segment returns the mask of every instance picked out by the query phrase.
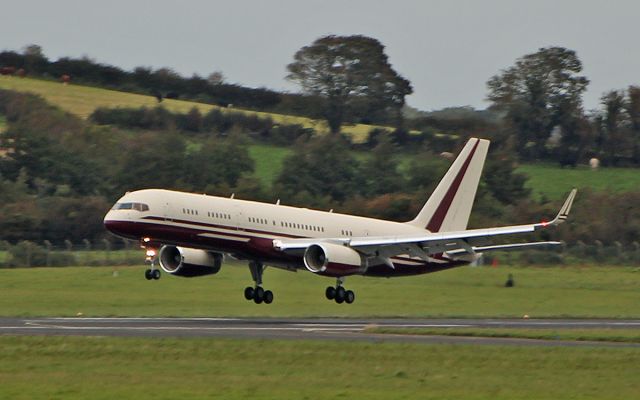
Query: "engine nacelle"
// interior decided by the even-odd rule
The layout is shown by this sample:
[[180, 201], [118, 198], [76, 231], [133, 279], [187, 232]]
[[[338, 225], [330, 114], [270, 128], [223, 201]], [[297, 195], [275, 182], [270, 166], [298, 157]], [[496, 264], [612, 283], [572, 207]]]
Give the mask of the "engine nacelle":
[[323, 275], [335, 277], [357, 274], [364, 272], [364, 262], [362, 256], [356, 251], [351, 248], [337, 244], [324, 243], [310, 245], [306, 250], [303, 257], [306, 268], [311, 272]]
[[170, 274], [183, 277], [194, 277], [215, 274], [220, 270], [223, 258], [222, 254], [203, 250], [166, 245], [162, 247], [159, 253], [159, 264], [164, 271]]

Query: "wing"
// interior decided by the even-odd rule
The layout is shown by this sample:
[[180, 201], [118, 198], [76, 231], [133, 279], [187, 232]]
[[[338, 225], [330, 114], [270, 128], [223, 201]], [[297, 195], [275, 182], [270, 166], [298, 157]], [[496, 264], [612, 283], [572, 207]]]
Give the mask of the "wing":
[[430, 255], [444, 253], [451, 255], [473, 254], [477, 252], [486, 251], [560, 244], [560, 242], [542, 242], [524, 243], [490, 246], [476, 246], [496, 236], [514, 234], [529, 233], [560, 224], [566, 220], [571, 209], [577, 190], [573, 188], [556, 217], [550, 222], [500, 227], [433, 233], [428, 232], [408, 235], [320, 239], [288, 239], [274, 240], [273, 244], [276, 249], [283, 251], [305, 248], [320, 241], [336, 243], [345, 245], [365, 254], [385, 258], [403, 254], [407, 254], [425, 259]]

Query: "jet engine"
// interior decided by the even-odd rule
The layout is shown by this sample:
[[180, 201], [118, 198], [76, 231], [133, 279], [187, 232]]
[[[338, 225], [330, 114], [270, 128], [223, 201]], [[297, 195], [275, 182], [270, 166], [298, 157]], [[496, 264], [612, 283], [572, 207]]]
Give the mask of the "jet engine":
[[311, 272], [323, 275], [335, 277], [339, 277], [356, 274], [364, 272], [364, 264], [362, 256], [356, 251], [349, 247], [337, 244], [327, 243], [320, 243], [309, 246], [306, 250], [303, 257], [306, 268]]
[[161, 248], [159, 255], [159, 264], [164, 271], [170, 274], [183, 277], [194, 277], [215, 274], [220, 270], [223, 258], [222, 254], [203, 250], [173, 246], [166, 245]]

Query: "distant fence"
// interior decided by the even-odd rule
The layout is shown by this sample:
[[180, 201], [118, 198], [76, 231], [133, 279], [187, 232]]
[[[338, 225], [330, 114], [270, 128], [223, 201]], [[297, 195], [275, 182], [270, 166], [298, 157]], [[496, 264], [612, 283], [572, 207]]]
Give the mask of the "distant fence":
[[[0, 268], [48, 266], [52, 267], [77, 266], [140, 265], [144, 263], [145, 255], [138, 242], [126, 240], [110, 241], [105, 239], [97, 242], [84, 241], [80, 243], [72, 243], [67, 241], [62, 244], [53, 245], [47, 241], [39, 243], [24, 241], [14, 245], [0, 240]], [[640, 244], [636, 242], [626, 245], [616, 242], [606, 245], [599, 241], [589, 244], [581, 242], [559, 246], [546, 250], [535, 250], [492, 252], [485, 254], [480, 265], [571, 265], [590, 264], [640, 266]]]
[[597, 240], [593, 243], [586, 243], [579, 241], [570, 245], [566, 244], [545, 250], [521, 250], [490, 253], [486, 254], [483, 261], [484, 265], [491, 264], [524, 265], [574, 265], [587, 264], [640, 266], [640, 245], [637, 241], [627, 245], [617, 242], [608, 245]]
[[6, 242], [0, 242], [0, 268], [15, 267], [31, 267], [48, 266], [52, 267], [75, 266], [131, 265], [143, 264], [145, 257], [144, 252], [135, 241], [124, 240], [116, 242], [105, 240], [93, 243], [87, 240], [80, 243], [73, 243], [66, 241], [62, 244], [53, 245], [48, 240], [40, 243], [25, 241], [13, 245]]

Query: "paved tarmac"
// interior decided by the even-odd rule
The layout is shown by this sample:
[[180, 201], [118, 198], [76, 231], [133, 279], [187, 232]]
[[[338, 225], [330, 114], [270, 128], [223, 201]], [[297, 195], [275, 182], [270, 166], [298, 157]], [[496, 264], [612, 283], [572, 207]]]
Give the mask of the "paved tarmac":
[[514, 319], [351, 319], [321, 318], [317, 319], [271, 318], [81, 318], [0, 318], [0, 335], [51, 335], [106, 336], [169, 337], [213, 337], [267, 339], [309, 339], [417, 343], [530, 346], [587, 346], [610, 347], [640, 347], [640, 343], [620, 343], [477, 337], [427, 336], [370, 333], [367, 327], [426, 328], [469, 327], [480, 328], [524, 328], [637, 329], [640, 335], [640, 320]]

